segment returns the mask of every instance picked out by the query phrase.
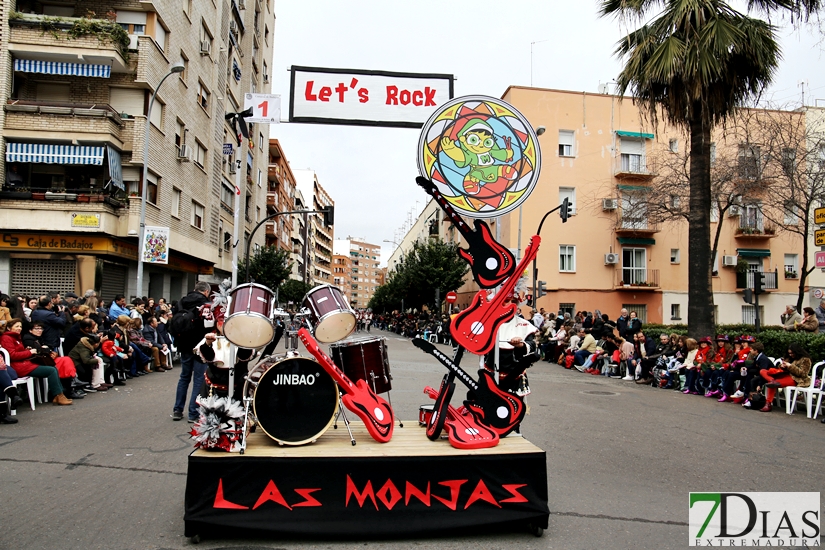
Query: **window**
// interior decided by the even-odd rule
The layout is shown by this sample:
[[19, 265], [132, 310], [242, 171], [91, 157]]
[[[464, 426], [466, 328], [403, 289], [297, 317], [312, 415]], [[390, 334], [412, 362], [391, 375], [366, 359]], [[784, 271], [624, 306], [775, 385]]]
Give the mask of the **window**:
[[[204, 55], [208, 55], [211, 51], [213, 43], [213, 34], [206, 25], [206, 23], [202, 21], [201, 35], [200, 38], [202, 44], [201, 47], [201, 53]], [[202, 47], [206, 44], [206, 48]]]
[[798, 254], [784, 254], [784, 264], [785, 278], [794, 278], [794, 279], [798, 277]]
[[200, 142], [196, 140], [195, 147], [195, 156], [194, 160], [195, 164], [201, 168], [204, 168], [205, 166], [207, 155], [207, 150]]
[[269, 81], [269, 77], [268, 66], [266, 62], [263, 62], [263, 80], [265, 84]]
[[179, 75], [180, 80], [185, 84], [187, 79], [188, 70], [188, 66], [189, 60], [183, 50], [181, 50], [180, 55], [181, 62], [183, 63], [184, 69]]
[[681, 206], [681, 199], [682, 198], [677, 195], [671, 195], [670, 198], [670, 208], [673, 210], [679, 210]]
[[262, 187], [262, 183], [263, 179], [262, 174], [262, 170], [260, 169], [258, 169], [257, 174], [257, 183], [258, 187]]
[[232, 234], [224, 231], [223, 234], [223, 249], [228, 252], [230, 251], [232, 243]]
[[147, 173], [148, 186], [147, 187], [147, 202], [156, 205], [158, 204], [158, 181], [157, 177], [150, 173]]
[[113, 109], [119, 113], [129, 115], [132, 117], [144, 114], [145, 91], [140, 89], [130, 88], [122, 88], [112, 87], [109, 91], [109, 104]]
[[781, 162], [783, 170], [785, 171], [786, 175], [792, 176], [795, 170], [796, 150], [792, 148], [784, 148], [782, 151], [782, 158]]
[[567, 313], [572, 317], [575, 313], [575, 303], [559, 303], [559, 315], [563, 317], [564, 314]]
[[716, 146], [716, 145], [713, 141], [710, 145], [710, 161], [711, 165], [715, 164], [717, 155]]
[[234, 200], [235, 194], [234, 189], [231, 185], [224, 181], [221, 187], [221, 201], [222, 207], [230, 212], [234, 212]]
[[622, 278], [623, 284], [630, 285], [638, 285], [648, 282], [647, 272], [646, 249], [642, 248], [622, 248]]
[[740, 178], [753, 180], [757, 178], [759, 174], [759, 163], [760, 149], [759, 147], [745, 144], [739, 146], [738, 159], [738, 174]]
[[146, 32], [146, 28], [147, 16], [146, 12], [141, 12], [117, 10], [116, 15], [116, 21], [129, 35], [144, 35]]
[[669, 142], [669, 148], [670, 152], [674, 153], [678, 153], [678, 139], [670, 139]]
[[210, 92], [203, 83], [204, 82], [199, 81], [198, 85], [197, 96], [197, 102], [204, 110], [208, 110], [209, 106], [210, 96]]
[[[756, 310], [754, 305], [742, 305], [742, 324], [755, 324]], [[759, 305], [759, 316], [761, 320], [764, 320], [764, 306]]]
[[180, 211], [181, 194], [181, 190], [173, 187], [172, 196], [171, 215], [177, 218], [179, 217]]
[[632, 173], [646, 173], [645, 154], [645, 143], [639, 139], [634, 139], [620, 138], [621, 171]]
[[183, 12], [187, 15], [185, 16], [189, 17], [191, 13], [192, 4], [192, 0], [182, 0], [182, 4]]
[[256, 207], [256, 212], [255, 221], [256, 223], [260, 221], [261, 217], [261, 208], [257, 206]]
[[568, 213], [571, 215], [575, 215], [576, 211], [576, 195], [574, 187], [559, 187], [559, 205], [563, 202], [565, 198], [569, 199], [569, 208]]
[[719, 222], [719, 217], [720, 213], [719, 208], [719, 202], [715, 200], [711, 202], [710, 218], [710, 222], [715, 223]]
[[162, 123], [163, 119], [164, 105], [157, 98], [152, 106], [152, 111], [150, 117], [151, 123], [157, 128], [162, 131], [163, 131]]
[[713, 257], [712, 266], [712, 276], [718, 276], [719, 272], [719, 265], [718, 250], [717, 253], [713, 254], [712, 252]]
[[680, 311], [680, 304], [671, 304], [671, 320], [681, 320]]
[[784, 206], [784, 225], [797, 225], [799, 222], [799, 208], [795, 203], [791, 201], [787, 201]]
[[262, 133], [259, 133], [259, 147], [263, 152], [264, 148], [264, 137]]
[[198, 229], [203, 230], [204, 209], [203, 205], [200, 204], [195, 201], [192, 201], [192, 208], [191, 225]]
[[621, 199], [621, 227], [624, 229], [648, 229], [646, 193], [638, 192], [640, 193], [623, 192]]
[[672, 248], [670, 251], [670, 262], [673, 264], [679, 264], [680, 262], [680, 249], [676, 249]]
[[621, 308], [627, 309], [628, 313], [636, 311], [637, 316], [643, 324], [647, 323], [646, 315], [647, 311], [647, 306], [644, 304], [623, 304]]
[[740, 228], [762, 231], [763, 229], [763, 217], [761, 209], [761, 203], [756, 203], [741, 206], [740, 224]]
[[166, 52], [168, 33], [168, 29], [165, 28], [157, 18], [156, 19], [154, 37], [155, 41], [162, 52]]
[[575, 245], [559, 245], [559, 272], [575, 272]]
[[[66, 83], [44, 82], [37, 82], [35, 88], [36, 100], [41, 101], [66, 102], [70, 102], [70, 84]], [[142, 108], [141, 111], [137, 114], [142, 114]]]
[[185, 144], [185, 136], [186, 128], [184, 123], [179, 119], [177, 119], [176, 123], [175, 144], [179, 151], [182, 145]]
[[574, 156], [574, 143], [575, 135], [573, 131], [563, 130], [559, 130], [559, 156], [564, 157], [570, 157]]

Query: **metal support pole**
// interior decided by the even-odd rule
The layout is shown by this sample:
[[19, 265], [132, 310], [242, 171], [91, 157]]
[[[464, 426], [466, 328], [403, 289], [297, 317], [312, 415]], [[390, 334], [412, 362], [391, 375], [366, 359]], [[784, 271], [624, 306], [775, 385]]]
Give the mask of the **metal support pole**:
[[[243, 161], [241, 155], [241, 151], [245, 149], [243, 139], [242, 142], [236, 149], [235, 161], [236, 165], [235, 186], [235, 206], [233, 220], [233, 242], [232, 265], [232, 288], [236, 287], [238, 278], [238, 261], [241, 232], [241, 215], [240, 217], [241, 204], [245, 198], [245, 186], [242, 186], [241, 174], [243, 165]], [[249, 242], [246, 243], [247, 255], [247, 263], [248, 259]], [[251, 235], [249, 240], [251, 242]]]

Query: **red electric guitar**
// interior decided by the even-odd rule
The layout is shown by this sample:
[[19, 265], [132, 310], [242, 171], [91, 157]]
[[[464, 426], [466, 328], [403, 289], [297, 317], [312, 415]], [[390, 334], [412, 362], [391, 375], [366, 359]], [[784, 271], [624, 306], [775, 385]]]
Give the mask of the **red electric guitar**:
[[535, 258], [542, 238], [534, 234], [525, 250], [525, 254], [517, 267], [514, 274], [503, 284], [493, 298], [488, 303], [486, 291], [480, 290], [474, 297], [469, 307], [457, 315], [450, 327], [450, 331], [457, 344], [461, 345], [474, 354], [483, 355], [489, 352], [494, 347], [496, 334], [501, 325], [513, 318], [517, 308], [516, 304], [505, 302], [512, 294], [520, 275]]
[[417, 347], [433, 356], [446, 367], [473, 392], [473, 400], [464, 402], [477, 421], [493, 430], [501, 437], [505, 436], [518, 426], [527, 412], [522, 397], [500, 389], [496, 383], [491, 373], [484, 369], [478, 371], [478, 382], [431, 343], [420, 338], [414, 338], [412, 342]]
[[468, 243], [468, 249], [459, 249], [458, 253], [470, 265], [475, 281], [483, 288], [493, 288], [513, 274], [516, 264], [515, 259], [510, 250], [499, 243], [494, 239], [488, 225], [477, 218], [474, 223], [475, 229], [471, 229], [464, 220], [438, 190], [437, 186], [429, 179], [419, 176], [415, 180], [429, 195], [433, 197]]
[[[494, 447], [500, 442], [499, 434], [487, 427], [476, 422], [473, 417], [460, 415], [457, 410], [448, 403], [446, 410], [447, 416], [445, 425], [451, 445], [456, 448], [463, 449], [474, 449]], [[424, 388], [424, 393], [436, 400], [439, 396], [439, 392], [428, 386]]]
[[324, 370], [330, 374], [345, 394], [342, 398], [342, 402], [347, 408], [360, 417], [371, 436], [378, 442], [385, 443], [391, 439], [394, 426], [394, 416], [392, 408], [384, 399], [376, 395], [364, 380], [359, 380], [354, 384], [324, 352], [306, 328], [301, 328], [298, 332], [298, 336], [308, 351], [319, 363]]

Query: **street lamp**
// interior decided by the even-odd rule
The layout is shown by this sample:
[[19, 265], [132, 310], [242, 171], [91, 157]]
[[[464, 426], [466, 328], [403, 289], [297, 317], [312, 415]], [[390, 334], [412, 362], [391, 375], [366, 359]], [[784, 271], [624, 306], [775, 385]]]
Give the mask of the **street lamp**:
[[145, 237], [145, 222], [147, 197], [148, 157], [148, 148], [150, 132], [151, 115], [156, 96], [159, 90], [166, 79], [173, 74], [182, 72], [186, 69], [183, 61], [178, 61], [170, 67], [169, 71], [161, 80], [153, 92], [150, 101], [146, 117], [143, 150], [143, 160], [141, 202], [138, 242], [138, 255], [136, 296], [140, 296], [142, 291], [143, 273], [143, 252], [142, 248]]

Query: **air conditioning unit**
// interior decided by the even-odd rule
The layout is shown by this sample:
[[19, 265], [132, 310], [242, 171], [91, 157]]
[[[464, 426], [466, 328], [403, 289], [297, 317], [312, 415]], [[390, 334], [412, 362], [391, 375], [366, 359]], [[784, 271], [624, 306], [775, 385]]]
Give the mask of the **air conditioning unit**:
[[602, 200], [602, 207], [604, 211], [612, 210], [616, 210], [618, 206], [618, 202], [617, 199], [606, 198]]
[[734, 205], [729, 208], [728, 212], [728, 216], [730, 217], [739, 216], [740, 214], [740, 207], [735, 205]]
[[128, 50], [138, 50], [138, 35], [129, 35], [129, 43]]
[[229, 171], [228, 169], [229, 174], [236, 174], [237, 171], [236, 164], [234, 161], [230, 161], [229, 166]]
[[238, 0], [238, 6], [239, 10], [244, 10], [246, 9], [244, 0]]
[[724, 255], [723, 258], [723, 266], [728, 267], [734, 267], [736, 266], [738, 261], [738, 257], [737, 256], [729, 255]]
[[211, 42], [208, 40], [205, 40], [201, 41], [201, 46], [200, 50], [201, 54], [207, 55], [210, 53], [211, 49]]
[[233, 34], [237, 34], [238, 30], [237, 23], [233, 20], [232, 19], [229, 23], [229, 31]]
[[185, 144], [180, 145], [177, 158], [181, 161], [186, 162], [190, 161], [191, 154], [191, 150], [189, 146]]
[[619, 255], [616, 253], [609, 253], [605, 254], [604, 259], [605, 265], [614, 264], [618, 264], [619, 262]]

